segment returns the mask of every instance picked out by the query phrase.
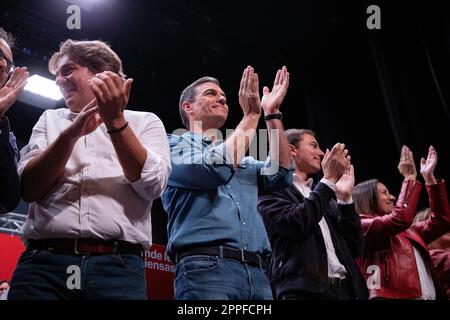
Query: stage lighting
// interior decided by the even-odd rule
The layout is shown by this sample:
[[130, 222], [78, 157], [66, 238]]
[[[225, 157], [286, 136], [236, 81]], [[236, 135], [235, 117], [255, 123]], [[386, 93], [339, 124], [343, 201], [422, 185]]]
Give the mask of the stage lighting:
[[28, 82], [24, 89], [22, 93], [18, 98], [19, 101], [29, 104], [42, 109], [50, 109], [56, 107], [57, 101], [63, 98], [62, 94], [59, 90], [58, 86], [56, 86], [55, 81], [38, 75], [32, 75], [28, 80]]
[[51, 80], [38, 75], [32, 75], [28, 80], [28, 82], [24, 90], [56, 101], [62, 99], [63, 97], [60, 91], [58, 86], [56, 85], [54, 80]]

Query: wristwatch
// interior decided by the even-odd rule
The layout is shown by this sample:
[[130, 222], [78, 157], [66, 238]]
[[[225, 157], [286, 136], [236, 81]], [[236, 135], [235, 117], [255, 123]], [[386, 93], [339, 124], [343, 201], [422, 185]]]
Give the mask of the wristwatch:
[[271, 114], [264, 116], [264, 120], [266, 121], [274, 119], [277, 119], [282, 120], [282, 113], [280, 112], [278, 113]]

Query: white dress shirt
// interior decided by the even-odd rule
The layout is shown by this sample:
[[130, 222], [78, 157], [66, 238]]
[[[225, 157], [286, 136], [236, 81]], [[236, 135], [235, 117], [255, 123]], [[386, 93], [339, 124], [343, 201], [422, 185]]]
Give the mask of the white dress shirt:
[[421, 253], [413, 246], [418, 272], [421, 289], [422, 295], [418, 300], [436, 300], [436, 292], [433, 280], [431, 274], [430, 268], [426, 265]]
[[[131, 111], [125, 110], [125, 115], [130, 127], [147, 151], [147, 157], [139, 180], [130, 183], [126, 178], [104, 123], [92, 133], [79, 139], [74, 146], [73, 151], [66, 165], [64, 173], [52, 189], [39, 201], [30, 204], [28, 215], [22, 230], [22, 239], [65, 238], [98, 238], [106, 240], [116, 239], [141, 244], [146, 248], [150, 247], [152, 241], [150, 212], [153, 200], [159, 197], [166, 186], [171, 170], [169, 147], [165, 129], [160, 119], [152, 113]], [[29, 161], [40, 154], [57, 139], [61, 132], [68, 127], [78, 114], [65, 109], [45, 111], [35, 126], [28, 145], [22, 149], [18, 170], [20, 176]]]
[[[326, 248], [328, 264], [328, 277], [333, 278], [345, 278], [347, 273], [346, 269], [340, 262], [336, 254], [334, 246], [332, 240], [330, 232], [329, 227], [324, 217], [319, 221], [319, 226], [321, 230], [324, 240]], [[293, 177], [293, 182], [296, 187], [306, 199], [309, 197], [312, 191], [311, 189], [313, 181], [311, 178], [306, 181], [306, 183], [302, 183], [299, 177], [294, 174]], [[335, 192], [336, 191], [336, 187], [334, 183], [326, 179], [322, 179], [320, 182], [324, 183], [329, 187]], [[340, 204], [349, 204], [353, 201], [343, 203], [339, 201]]]

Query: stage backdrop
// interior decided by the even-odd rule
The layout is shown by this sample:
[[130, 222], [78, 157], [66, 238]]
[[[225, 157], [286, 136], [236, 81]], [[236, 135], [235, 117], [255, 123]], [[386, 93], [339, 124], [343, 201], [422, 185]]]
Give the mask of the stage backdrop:
[[[147, 294], [149, 300], [169, 300], [173, 299], [173, 278], [175, 267], [169, 260], [165, 252], [166, 247], [162, 245], [154, 244], [151, 249], [143, 253], [143, 257], [145, 265], [145, 269], [147, 278]], [[21, 254], [24, 250], [24, 246], [18, 236], [0, 233], [0, 279], [6, 279], [10, 281], [19, 258]]]

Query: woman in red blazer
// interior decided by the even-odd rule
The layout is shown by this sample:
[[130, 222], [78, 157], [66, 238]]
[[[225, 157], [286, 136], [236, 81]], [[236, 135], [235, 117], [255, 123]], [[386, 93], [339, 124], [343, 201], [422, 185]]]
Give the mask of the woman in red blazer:
[[369, 291], [369, 299], [377, 298], [382, 299], [437, 299], [445, 296], [432, 263], [428, 249], [426, 244], [435, 240], [450, 229], [450, 209], [447, 197], [444, 181], [435, 179], [434, 172], [437, 162], [437, 152], [431, 145], [426, 159], [422, 158], [420, 171], [425, 181], [432, 213], [427, 220], [412, 224], [419, 198], [422, 183], [416, 180], [417, 174], [412, 152], [405, 145], [402, 150], [398, 168], [404, 179], [399, 197], [395, 204], [395, 197], [391, 195], [385, 185], [376, 179], [366, 181], [359, 184], [354, 188], [353, 197], [356, 211], [360, 214], [365, 240], [365, 247], [364, 256], [358, 259], [357, 263], [366, 279]]

